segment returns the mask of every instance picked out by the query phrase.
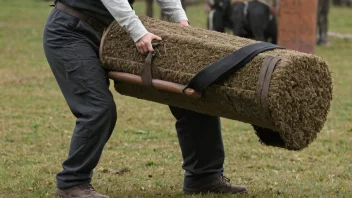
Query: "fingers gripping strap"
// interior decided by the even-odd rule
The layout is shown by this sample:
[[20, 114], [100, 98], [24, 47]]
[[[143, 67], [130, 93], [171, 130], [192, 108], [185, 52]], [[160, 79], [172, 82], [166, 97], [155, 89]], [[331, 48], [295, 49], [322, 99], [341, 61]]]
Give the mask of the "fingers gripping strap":
[[269, 43], [263, 42], [259, 42], [261, 43], [256, 43], [248, 45], [233, 52], [229, 55], [212, 64], [209, 65], [199, 72], [191, 79], [189, 83], [185, 88], [191, 88], [197, 91], [201, 92], [209, 86], [215, 82], [230, 74], [246, 65], [249, 62], [256, 56], [260, 53], [270, 50], [275, 49], [283, 49], [283, 47]]

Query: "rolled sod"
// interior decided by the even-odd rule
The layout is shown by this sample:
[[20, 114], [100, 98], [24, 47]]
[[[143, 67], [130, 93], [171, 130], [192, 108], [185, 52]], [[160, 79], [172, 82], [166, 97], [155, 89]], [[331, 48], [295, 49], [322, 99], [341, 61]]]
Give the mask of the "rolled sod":
[[[259, 54], [244, 67], [206, 89], [202, 94], [201, 98], [197, 99], [177, 94], [122, 82], [115, 81], [115, 88], [121, 94], [191, 110], [201, 113], [232, 119], [252, 124], [261, 143], [290, 150], [300, 150], [306, 147], [316, 139], [317, 135], [322, 129], [326, 120], [332, 98], [332, 78], [326, 62], [318, 56], [285, 49], [276, 49]], [[155, 56], [152, 66], [152, 78], [187, 85], [191, 78], [205, 67], [217, 61], [237, 49], [256, 42], [252, 40], [198, 28], [181, 26], [176, 24], [145, 17], [139, 17], [147, 30], [161, 37], [161, 41], [155, 50]], [[144, 65], [146, 55], [141, 55], [137, 50], [133, 41], [123, 28], [114, 21], [104, 34], [100, 48], [100, 58], [106, 70], [124, 72], [139, 75]], [[268, 63], [275, 59], [272, 75], [267, 74]], [[264, 91], [263, 83], [268, 85], [268, 90]]]

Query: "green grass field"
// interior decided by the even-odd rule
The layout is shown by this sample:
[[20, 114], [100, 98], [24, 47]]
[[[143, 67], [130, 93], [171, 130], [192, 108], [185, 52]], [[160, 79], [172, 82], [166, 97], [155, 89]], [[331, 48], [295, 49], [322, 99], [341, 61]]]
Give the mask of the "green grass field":
[[[35, 0], [0, 0], [0, 146], [0, 197], [52, 197], [55, 189], [55, 174], [61, 170], [61, 163], [67, 155], [68, 147], [75, 121], [68, 108], [43, 54], [41, 37], [45, 20], [51, 9], [46, 2]], [[317, 53], [329, 62], [334, 81], [334, 97], [326, 125], [315, 142], [301, 152], [292, 152], [260, 145], [250, 125], [226, 119], [222, 120], [223, 133], [226, 153], [225, 172], [233, 183], [248, 186], [249, 195], [240, 197], [352, 197], [352, 41], [332, 39], [332, 47], [318, 48]], [[115, 97], [119, 117], [114, 133], [106, 147], [93, 179], [93, 184], [97, 190], [112, 197], [183, 197], [182, 190], [183, 172], [181, 168], [182, 159], [174, 127], [174, 119], [166, 106], [119, 95], [111, 88]], [[330, 31], [344, 33], [352, 33], [352, 9], [332, 8], [330, 16]], [[202, 5], [190, 6], [187, 10], [192, 26], [205, 27], [205, 16]], [[135, 8], [138, 13], [144, 13], [144, 3], [136, 3]], [[144, 117], [154, 118], [146, 121]], [[217, 197], [210, 195], [203, 197]]]

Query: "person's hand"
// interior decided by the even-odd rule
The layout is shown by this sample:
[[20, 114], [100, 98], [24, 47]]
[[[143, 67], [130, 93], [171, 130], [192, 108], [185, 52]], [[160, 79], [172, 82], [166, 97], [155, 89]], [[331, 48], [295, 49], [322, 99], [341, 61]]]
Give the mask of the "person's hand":
[[182, 20], [178, 22], [179, 25], [180, 23], [180, 25], [188, 27], [189, 26], [189, 22], [186, 20]]
[[160, 37], [151, 33], [148, 33], [145, 35], [136, 42], [135, 44], [137, 48], [138, 52], [140, 52], [142, 54], [146, 54], [150, 52], [153, 52], [154, 50], [152, 46], [152, 41], [155, 40], [163, 40]]
[[277, 14], [277, 10], [276, 7], [270, 7], [270, 13], [274, 16], [278, 15]]
[[208, 13], [210, 12], [212, 8], [211, 7], [208, 3], [206, 3], [204, 9], [205, 12]]

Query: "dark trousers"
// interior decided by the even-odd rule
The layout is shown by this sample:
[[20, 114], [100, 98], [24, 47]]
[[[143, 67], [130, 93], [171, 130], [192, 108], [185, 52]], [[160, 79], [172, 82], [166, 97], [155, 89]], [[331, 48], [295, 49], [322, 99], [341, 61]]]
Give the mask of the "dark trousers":
[[233, 35], [243, 37], [250, 37], [248, 29], [246, 29], [247, 23], [246, 17], [244, 11], [245, 7], [245, 3], [241, 2], [237, 2], [233, 4], [231, 10], [232, 8], [231, 15], [232, 27]]
[[225, 32], [225, 28], [228, 27], [232, 27], [231, 14], [231, 4], [229, 0], [215, 0], [215, 1], [214, 5], [211, 5], [212, 8], [207, 17], [207, 25], [209, 30], [213, 30], [219, 32]]
[[276, 44], [277, 44], [278, 33], [277, 22], [276, 16], [271, 16], [273, 17], [269, 20], [268, 25], [265, 31], [265, 40], [267, 43], [269, 39], [271, 39], [271, 43]]
[[268, 6], [260, 2], [256, 1], [252, 1], [248, 3], [248, 8], [247, 17], [250, 29], [255, 39], [256, 40], [261, 41], [265, 41], [265, 33], [266, 29], [268, 26], [270, 13], [269, 8]]
[[[43, 44], [46, 57], [59, 86], [73, 115], [77, 118], [71, 141], [68, 157], [62, 164], [63, 170], [57, 174], [57, 188], [66, 188], [90, 182], [92, 177], [93, 170], [99, 161], [104, 146], [110, 137], [117, 119], [115, 102], [109, 88], [109, 82], [99, 60], [98, 53], [101, 35], [86, 23], [59, 10], [54, 9], [47, 20], [44, 31]], [[176, 119], [176, 128], [184, 161], [185, 177], [184, 186], [189, 187], [196, 187], [214, 179], [223, 173], [224, 152], [221, 134], [219, 118], [198, 113], [174, 107], [169, 107]]]
[[318, 14], [317, 18], [318, 28], [318, 44], [323, 44], [327, 42], [328, 32], [328, 19], [329, 7], [330, 5], [328, 0], [319, 0], [318, 7]]

